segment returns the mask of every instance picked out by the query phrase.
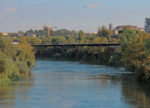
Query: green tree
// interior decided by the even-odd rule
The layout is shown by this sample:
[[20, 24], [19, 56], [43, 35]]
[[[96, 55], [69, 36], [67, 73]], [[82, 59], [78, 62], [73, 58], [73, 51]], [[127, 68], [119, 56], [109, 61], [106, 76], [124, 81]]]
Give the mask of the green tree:
[[34, 66], [35, 60], [34, 53], [32, 48], [26, 39], [27, 38], [22, 38], [17, 46], [18, 50], [19, 48], [18, 55], [20, 60], [24, 62], [26, 62], [27, 66], [31, 68]]
[[41, 44], [41, 39], [37, 38], [38, 37], [26, 36], [28, 37], [23, 37], [29, 42], [27, 43], [34, 44]]
[[50, 37], [42, 37], [41, 39], [41, 43], [44, 44], [51, 44], [52, 42], [52, 38]]
[[15, 80], [19, 78], [20, 78], [20, 74], [18, 69], [15, 63], [3, 53], [0, 51], [0, 82], [8, 80], [10, 81], [11, 80]]
[[67, 36], [66, 39], [67, 39], [67, 43], [70, 44], [75, 43], [75, 38], [74, 40], [73, 36]]
[[107, 38], [108, 41], [111, 42], [111, 39], [112, 31], [108, 30], [105, 26], [100, 27], [102, 28], [98, 28], [98, 35], [99, 37], [103, 37]]
[[101, 38], [99, 37], [95, 37], [92, 41], [92, 43], [98, 44], [101, 43]]
[[146, 40], [150, 40], [150, 35], [145, 33], [143, 33], [139, 31], [131, 29], [125, 29], [122, 34], [121, 37], [120, 41], [121, 47], [122, 60], [125, 66], [129, 69], [136, 72], [137, 77], [140, 81], [143, 78], [147, 79], [150, 78], [150, 68], [149, 70], [150, 62], [149, 55], [150, 53], [147, 52], [147, 47], [146, 47], [147, 45], [145, 44]]
[[67, 42], [66, 38], [63, 36], [55, 36], [51, 37], [52, 39], [52, 44], [66, 44]]
[[85, 34], [81, 29], [79, 32], [79, 39], [78, 39], [80, 43], [85, 43], [85, 37], [86, 39]]
[[108, 38], [102, 37], [100, 41], [100, 43], [104, 44], [109, 43], [107, 39]]
[[17, 49], [15, 46], [16, 45], [11, 44], [13, 43], [11, 39], [6, 37], [0, 37], [0, 51], [4, 53], [4, 54], [10, 58], [12, 58], [12, 60], [15, 60], [16, 59]]

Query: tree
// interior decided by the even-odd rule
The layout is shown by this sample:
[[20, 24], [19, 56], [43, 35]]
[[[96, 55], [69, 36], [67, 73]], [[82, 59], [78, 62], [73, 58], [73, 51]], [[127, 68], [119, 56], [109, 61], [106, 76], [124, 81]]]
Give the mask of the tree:
[[66, 36], [67, 42], [68, 44], [72, 44], [75, 43], [75, 38], [74, 40], [73, 36]]
[[111, 43], [119, 43], [119, 40], [116, 38], [112, 38], [111, 41]]
[[99, 37], [103, 37], [107, 38], [108, 41], [111, 42], [111, 39], [112, 31], [108, 30], [105, 26], [100, 27], [102, 28], [98, 28], [98, 35]]
[[8, 58], [5, 54], [0, 51], [0, 82], [4, 81], [5, 82], [7, 80], [15, 80], [19, 78], [20, 78], [20, 74], [18, 69], [16, 65], [11, 59], [12, 58]]
[[41, 39], [35, 37], [29, 36], [28, 37], [24, 37], [24, 39], [26, 39], [28, 43], [33, 44], [41, 44]]
[[17, 46], [18, 50], [18, 56], [19, 60], [25, 63], [25, 65], [26, 65], [30, 68], [32, 68], [34, 66], [35, 60], [34, 53], [31, 46], [30, 45], [26, 39], [27, 38], [22, 38]]
[[52, 41], [51, 37], [42, 37], [41, 39], [41, 43], [44, 44], [51, 44], [52, 42]]
[[52, 39], [52, 44], [66, 44], [67, 42], [66, 38], [63, 36], [55, 36], [51, 37]]
[[92, 41], [92, 43], [99, 44], [97, 43], [101, 43], [101, 38], [99, 37], [95, 37]]
[[84, 43], [85, 41], [85, 34], [81, 29], [79, 32], [79, 39], [78, 39], [80, 43]]
[[27, 38], [21, 38], [20, 43], [18, 45], [14, 45], [12, 41], [12, 40], [8, 39], [10, 38], [5, 37], [1, 37], [0, 40], [0, 82], [8, 80], [11, 81], [9, 80], [14, 80], [18, 79], [23, 75], [28, 75], [29, 71], [30, 68], [34, 66], [35, 61], [34, 54], [31, 47], [26, 39]]
[[143, 78], [144, 76], [146, 80], [147, 79], [150, 78], [150, 68], [149, 70], [150, 62], [150, 54], [147, 50], [149, 46], [146, 41], [146, 40], [150, 40], [150, 35], [149, 35], [145, 33], [143, 33], [139, 31], [131, 29], [125, 29], [121, 35], [120, 44], [121, 44], [121, 48], [122, 60], [125, 66], [129, 69], [133, 71], [136, 71], [137, 73], [136, 75], [139, 80]]
[[15, 60], [16, 59], [17, 49], [15, 46], [15, 45], [12, 44], [12, 40], [6, 37], [0, 37], [0, 51], [4, 53], [7, 57], [12, 58], [12, 60]]
[[101, 37], [107, 37], [108, 35], [112, 35], [112, 32], [109, 30], [104, 26], [100, 27], [102, 28], [98, 28], [98, 36]]

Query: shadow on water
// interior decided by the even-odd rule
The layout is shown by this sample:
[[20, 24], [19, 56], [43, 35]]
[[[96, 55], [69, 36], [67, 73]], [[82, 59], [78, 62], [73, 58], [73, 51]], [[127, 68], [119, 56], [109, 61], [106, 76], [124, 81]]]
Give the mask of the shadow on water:
[[122, 96], [122, 100], [127, 104], [129, 104], [130, 107], [139, 108], [150, 108], [150, 85], [149, 85], [142, 83], [137, 82], [134, 77], [134, 74], [131, 73], [129, 74], [124, 73], [126, 74], [114, 75], [110, 75], [106, 74], [90, 76], [89, 75], [89, 79], [96, 80], [101, 80], [101, 85], [108, 85], [109, 81], [113, 84], [111, 85], [113, 85], [119, 82], [121, 83], [121, 91], [123, 98]]
[[19, 81], [14, 81], [9, 84], [0, 86], [0, 108], [16, 108], [16, 102], [19, 98], [20, 99], [24, 101], [27, 101], [28, 100], [28, 96], [25, 94], [28, 94], [31, 88], [34, 86], [33, 75], [30, 75], [30, 76], [23, 79]]
[[135, 81], [126, 80], [122, 80], [122, 93], [124, 97], [125, 102], [126, 102], [131, 105], [137, 108], [150, 108], [150, 86], [145, 85], [141, 83], [139, 83]]

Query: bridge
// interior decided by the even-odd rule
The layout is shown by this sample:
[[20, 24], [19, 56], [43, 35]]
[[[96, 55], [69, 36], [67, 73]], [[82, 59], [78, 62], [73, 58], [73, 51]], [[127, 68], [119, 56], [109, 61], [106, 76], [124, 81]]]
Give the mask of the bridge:
[[119, 44], [32, 44], [33, 47], [46, 47], [44, 48], [51, 47], [82, 47], [86, 46], [91, 47], [118, 47], [121, 45]]

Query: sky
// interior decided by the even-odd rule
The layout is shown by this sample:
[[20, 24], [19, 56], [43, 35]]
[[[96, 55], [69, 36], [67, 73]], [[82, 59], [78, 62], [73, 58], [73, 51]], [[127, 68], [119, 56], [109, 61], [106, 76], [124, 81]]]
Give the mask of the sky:
[[115, 26], [122, 25], [136, 25], [140, 27], [144, 27], [144, 22], [145, 18], [150, 17], [150, 0], [0, 0], [0, 32], [16, 32], [19, 30], [24, 30], [29, 29], [28, 27], [48, 25], [58, 27], [58, 29], [80, 30], [81, 29], [85, 31], [86, 32], [96, 32], [98, 27], [102, 26], [103, 25], [108, 26], [109, 23], [111, 23]]

